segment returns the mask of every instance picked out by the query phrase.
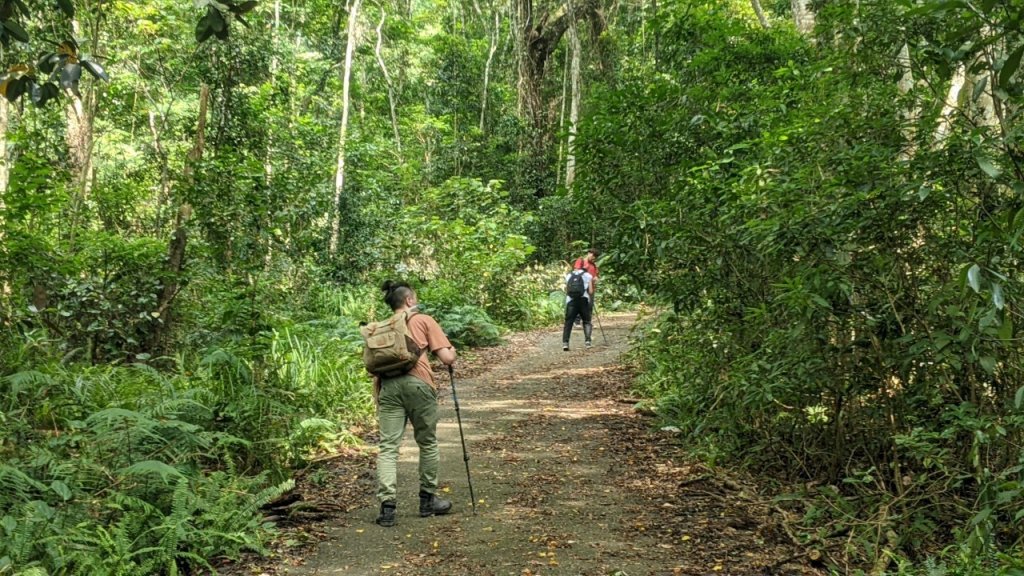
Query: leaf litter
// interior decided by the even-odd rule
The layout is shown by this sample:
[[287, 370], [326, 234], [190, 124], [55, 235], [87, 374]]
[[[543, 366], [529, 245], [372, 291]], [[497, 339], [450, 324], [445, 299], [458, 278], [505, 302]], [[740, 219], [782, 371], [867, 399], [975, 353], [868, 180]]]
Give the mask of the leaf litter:
[[[289, 509], [267, 512], [276, 516], [280, 533], [267, 555], [217, 567], [220, 574], [275, 576], [287, 574], [490, 575], [540, 576], [549, 575], [822, 575], [828, 572], [791, 540], [769, 498], [759, 495], [755, 481], [707, 466], [689, 457], [679, 435], [623, 400], [630, 397], [632, 373], [617, 360], [625, 349], [631, 316], [603, 318], [610, 343], [585, 351], [562, 353], [559, 334], [550, 329], [512, 335], [506, 344], [461, 355], [456, 374], [479, 514], [470, 514], [460, 454], [446, 454], [460, 449], [441, 437], [443, 490], [456, 501], [456, 512], [447, 517], [423, 519], [402, 516], [397, 527], [386, 531], [371, 523], [376, 511], [374, 457], [369, 450], [346, 450], [299, 473]], [[448, 389], [441, 390], [442, 420], [455, 420]], [[415, 478], [413, 462], [411, 475], [400, 470], [399, 486]], [[437, 371], [438, 382], [447, 383], [447, 373]]]

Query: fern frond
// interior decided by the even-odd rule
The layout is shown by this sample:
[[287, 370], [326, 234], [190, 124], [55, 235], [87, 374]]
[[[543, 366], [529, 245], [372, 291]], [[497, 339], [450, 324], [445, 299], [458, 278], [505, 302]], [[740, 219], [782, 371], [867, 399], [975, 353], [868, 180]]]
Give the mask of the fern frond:
[[54, 381], [52, 375], [35, 370], [28, 370], [11, 374], [3, 378], [10, 385], [12, 394], [16, 395], [25, 390], [33, 390], [45, 385], [52, 385]]
[[163, 481], [166, 484], [170, 483], [170, 478], [180, 479], [184, 479], [185, 475], [175, 467], [160, 461], [154, 460], [145, 460], [117, 470], [117, 474], [121, 476], [142, 476], [150, 474], [158, 475]]
[[47, 491], [46, 485], [25, 473], [21, 470], [11, 465], [5, 464], [0, 464], [0, 485], [7, 487], [7, 491], [9, 495], [13, 488], [13, 494], [24, 500]]

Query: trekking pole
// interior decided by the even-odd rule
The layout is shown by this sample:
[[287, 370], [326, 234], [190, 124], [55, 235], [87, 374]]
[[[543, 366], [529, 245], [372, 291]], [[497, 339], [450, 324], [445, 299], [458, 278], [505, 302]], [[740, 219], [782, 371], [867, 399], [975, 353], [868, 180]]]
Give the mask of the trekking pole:
[[452, 365], [448, 365], [448, 369], [451, 385], [455, 412], [456, 412], [466, 471], [472, 506], [474, 517], [476, 514], [476, 501], [471, 480], [469, 464], [469, 459], [461, 421], [460, 408], [457, 397]]
[[592, 309], [592, 315], [597, 321], [604, 342], [607, 346], [608, 341], [602, 326], [599, 318], [596, 312], [596, 302]]

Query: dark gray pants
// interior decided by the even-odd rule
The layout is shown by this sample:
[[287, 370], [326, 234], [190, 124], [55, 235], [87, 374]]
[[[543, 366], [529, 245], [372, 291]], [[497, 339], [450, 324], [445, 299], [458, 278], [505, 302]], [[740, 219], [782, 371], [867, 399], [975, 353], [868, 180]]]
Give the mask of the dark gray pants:
[[578, 298], [572, 298], [566, 305], [565, 319], [563, 330], [563, 344], [568, 344], [575, 319], [578, 317], [582, 318], [585, 341], [591, 342], [592, 324], [591, 306], [588, 299], [584, 297]]

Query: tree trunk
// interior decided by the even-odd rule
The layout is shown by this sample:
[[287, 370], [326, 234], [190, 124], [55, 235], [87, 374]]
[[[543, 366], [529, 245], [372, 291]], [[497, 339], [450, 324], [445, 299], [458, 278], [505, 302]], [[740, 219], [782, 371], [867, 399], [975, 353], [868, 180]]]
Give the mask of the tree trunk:
[[[993, 89], [998, 81], [999, 74], [995, 69], [995, 64], [1005, 56], [1005, 41], [994, 39], [995, 34], [988, 25], [981, 28], [981, 35], [983, 39], [991, 41], [978, 57], [978, 66], [970, 69], [978, 68], [977, 72], [972, 73], [969, 79], [976, 109], [972, 110], [972, 118], [979, 124], [986, 126], [1003, 128], [997, 112]], [[977, 86], [977, 90], [972, 89]]]
[[[0, 253], [6, 252], [5, 236], [6, 216], [5, 196], [7, 192], [9, 180], [9, 174], [8, 151], [6, 138], [9, 122], [9, 107], [7, 99], [0, 97]], [[0, 322], [5, 325], [9, 322], [11, 308], [10, 303], [10, 297], [11, 289], [9, 279], [6, 274], [10, 271], [5, 270], [0, 276]]]
[[66, 91], [70, 99], [65, 108], [67, 123], [65, 138], [71, 166], [72, 184], [74, 192], [72, 199], [69, 226], [69, 237], [74, 238], [81, 214], [90, 195], [93, 177], [93, 165], [91, 160], [93, 141], [93, 121], [94, 111], [87, 93], [86, 99]]
[[340, 231], [340, 203], [344, 188], [347, 128], [349, 112], [349, 100], [351, 72], [354, 52], [356, 44], [356, 26], [358, 19], [358, 11], [362, 0], [354, 0], [349, 10], [345, 62], [342, 72], [342, 91], [342, 117], [339, 132], [339, 145], [334, 194], [331, 206], [331, 233], [328, 253], [332, 255], [336, 254]]
[[[565, 61], [563, 67], [563, 75], [562, 90], [560, 104], [560, 111], [558, 129], [560, 134], [564, 130], [565, 124], [566, 101], [568, 89], [571, 50], [565, 50]], [[557, 165], [555, 186], [558, 187], [561, 182], [565, 143], [562, 139], [559, 139], [559, 144], [557, 158]]]
[[751, 3], [757, 17], [761, 25], [765, 29], [770, 29], [770, 24], [767, 19], [759, 0], [751, 0]]
[[383, 36], [382, 31], [386, 16], [382, 7], [380, 23], [376, 29], [377, 37], [375, 52], [378, 64], [382, 72], [387, 88], [390, 113], [397, 154], [401, 158], [402, 151], [400, 134], [398, 124], [396, 96], [393, 83], [387, 69], [382, 53]]
[[543, 135], [550, 124], [549, 110], [544, 101], [542, 90], [547, 60], [557, 47], [560, 40], [569, 27], [570, 19], [589, 19], [591, 23], [592, 35], [596, 38], [604, 28], [605, 24], [595, 0], [584, 0], [581, 5], [573, 7], [573, 14], [570, 18], [568, 4], [563, 5], [551, 13], [544, 13], [535, 22], [531, 0], [517, 0], [520, 39], [518, 43], [519, 77], [518, 85], [519, 99], [537, 134]]
[[[9, 181], [9, 174], [8, 151], [6, 138], [9, 122], [9, 104], [6, 98], [0, 98], [0, 234], [3, 234], [3, 212], [4, 208], [3, 197], [7, 190]], [[0, 245], [3, 245], [2, 236], [0, 236]]]
[[814, 14], [810, 6], [811, 0], [791, 0], [791, 4], [794, 21], [797, 31], [806, 36], [810, 36], [813, 32], [815, 21]]
[[[187, 242], [186, 222], [192, 215], [192, 206], [183, 202], [179, 207], [175, 219], [175, 228], [168, 245], [168, 257], [165, 272], [166, 278], [159, 296], [154, 316], [158, 321], [151, 335], [149, 350], [156, 350], [161, 344], [164, 335], [169, 330], [171, 323], [171, 305], [180, 289], [179, 279], [184, 266]], [[205, 84], [200, 85], [199, 108], [194, 144], [187, 156], [183, 173], [187, 186], [195, 186], [194, 167], [202, 158], [204, 152], [208, 110], [209, 106], [209, 87]]]
[[[906, 149], [900, 153], [900, 158], [905, 161], [913, 157], [915, 152], [914, 141], [915, 132], [914, 127], [916, 121], [917, 113], [915, 105], [911, 105], [903, 110], [902, 115], [903, 126], [902, 131], [907, 144]], [[903, 73], [898, 83], [898, 91], [905, 96], [913, 89], [914, 81], [908, 43], [904, 43], [897, 57], [898, 64]]]
[[[575, 153], [575, 144], [579, 114], [581, 86], [581, 53], [582, 49], [577, 29], [575, 18], [571, 18], [569, 29], [570, 48], [571, 52], [570, 83], [571, 98], [569, 120], [569, 129], [567, 143], [566, 175], [565, 186], [570, 191], [574, 183], [576, 162]], [[570, 14], [573, 13], [572, 0], [570, 0]]]
[[481, 103], [481, 109], [479, 126], [479, 130], [483, 133], [485, 129], [485, 121], [487, 106], [490, 74], [494, 56], [498, 48], [500, 28], [500, 16], [498, 10], [494, 8], [494, 27], [490, 36], [490, 45], [487, 59], [485, 65], [483, 84], [483, 91]]
[[162, 144], [160, 137], [160, 132], [157, 122], [157, 115], [156, 111], [151, 109], [149, 112], [149, 125], [153, 141], [154, 149], [160, 162], [160, 177], [161, 183], [159, 196], [157, 200], [155, 231], [158, 234], [162, 233], [164, 226], [165, 209], [168, 205], [170, 201], [171, 183], [169, 171], [169, 164], [167, 154]]
[[966, 79], [966, 74], [964, 65], [960, 64], [957, 68], [951, 80], [933, 137], [933, 145], [937, 147], [941, 146], [945, 141], [951, 130], [953, 120], [953, 116], [958, 106], [960, 92], [964, 86]]
[[[90, 194], [92, 185], [94, 168], [92, 163], [93, 129], [95, 110], [95, 92], [89, 88], [84, 97], [69, 90], [64, 90], [70, 99], [66, 106], [67, 128], [65, 136], [72, 167], [73, 186], [76, 193], [72, 206], [71, 235], [74, 236], [74, 230], [78, 217]], [[80, 36], [82, 32], [78, 20], [72, 20], [71, 24], [73, 33]], [[92, 50], [96, 51], [95, 38]]]

